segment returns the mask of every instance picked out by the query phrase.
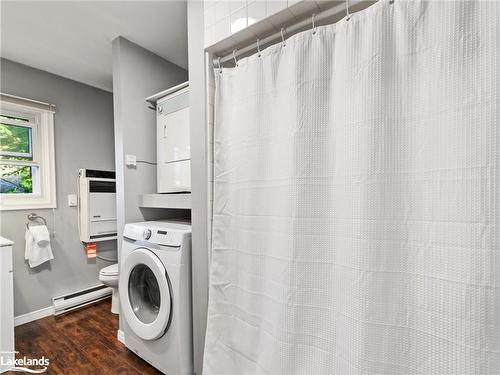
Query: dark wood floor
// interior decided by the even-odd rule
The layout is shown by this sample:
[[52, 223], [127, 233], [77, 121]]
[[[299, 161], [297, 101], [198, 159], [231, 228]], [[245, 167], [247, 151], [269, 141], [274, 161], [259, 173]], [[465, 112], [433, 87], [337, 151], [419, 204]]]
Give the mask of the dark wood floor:
[[51, 361], [47, 373], [54, 374], [161, 374], [157, 370], [131, 352], [121, 343], [116, 338], [118, 327], [118, 317], [110, 312], [110, 300], [106, 300], [97, 304], [56, 317], [52, 316], [16, 327], [15, 332], [16, 349], [19, 357], [38, 358], [43, 355]]

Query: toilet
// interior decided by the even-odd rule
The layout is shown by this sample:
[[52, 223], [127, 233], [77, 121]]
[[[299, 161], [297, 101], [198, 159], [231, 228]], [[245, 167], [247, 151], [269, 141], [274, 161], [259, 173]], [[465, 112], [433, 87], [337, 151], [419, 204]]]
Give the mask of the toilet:
[[118, 284], [119, 276], [118, 264], [114, 264], [109, 266], [102, 268], [99, 273], [99, 279], [103, 284], [112, 288], [112, 301], [111, 312], [118, 315], [120, 311], [119, 302]]

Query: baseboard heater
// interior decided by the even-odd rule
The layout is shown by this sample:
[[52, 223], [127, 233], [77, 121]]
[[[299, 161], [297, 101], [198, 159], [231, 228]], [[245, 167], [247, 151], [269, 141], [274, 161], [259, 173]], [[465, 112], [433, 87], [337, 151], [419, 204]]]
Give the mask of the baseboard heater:
[[54, 308], [54, 315], [59, 315], [81, 307], [89, 305], [97, 302], [109, 297], [112, 293], [112, 288], [106, 286], [101, 284], [97, 286], [86, 289], [80, 291], [57, 297], [52, 299]]

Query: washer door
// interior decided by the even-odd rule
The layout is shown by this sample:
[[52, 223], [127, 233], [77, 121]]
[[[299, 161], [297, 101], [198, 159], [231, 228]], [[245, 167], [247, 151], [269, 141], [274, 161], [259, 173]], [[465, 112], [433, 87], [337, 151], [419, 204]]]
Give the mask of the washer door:
[[154, 340], [163, 336], [169, 328], [171, 317], [171, 310], [172, 302], [171, 297], [170, 282], [165, 268], [157, 256], [151, 251], [144, 248], [140, 248], [135, 250], [126, 258], [121, 270], [119, 280], [119, 291], [122, 308], [122, 313], [128, 324], [136, 335], [145, 340]]

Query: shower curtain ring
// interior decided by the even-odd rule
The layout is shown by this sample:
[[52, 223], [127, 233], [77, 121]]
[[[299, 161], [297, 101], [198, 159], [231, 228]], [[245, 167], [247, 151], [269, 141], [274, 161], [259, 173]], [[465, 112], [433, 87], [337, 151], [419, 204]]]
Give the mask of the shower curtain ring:
[[282, 43], [282, 47], [285, 47], [286, 45], [286, 41], [284, 35], [285, 31], [284, 27], [283, 29], [282, 27], [280, 32], [281, 32]]
[[346, 0], [346, 21], [349, 21], [350, 20], [349, 5], [349, 0]]
[[257, 44], [258, 57], [261, 57], [260, 43], [260, 39], [257, 39], [256, 45]]
[[237, 67], [238, 66], [238, 62], [236, 57], [236, 53], [237, 51], [235, 48], [233, 51], [233, 58], [235, 62], [235, 66]]
[[219, 73], [223, 73], [222, 72], [221, 57], [219, 56], [217, 60], [218, 64]]
[[313, 13], [312, 16], [312, 33], [313, 35], [316, 34], [316, 30], [315, 19], [316, 14]]

